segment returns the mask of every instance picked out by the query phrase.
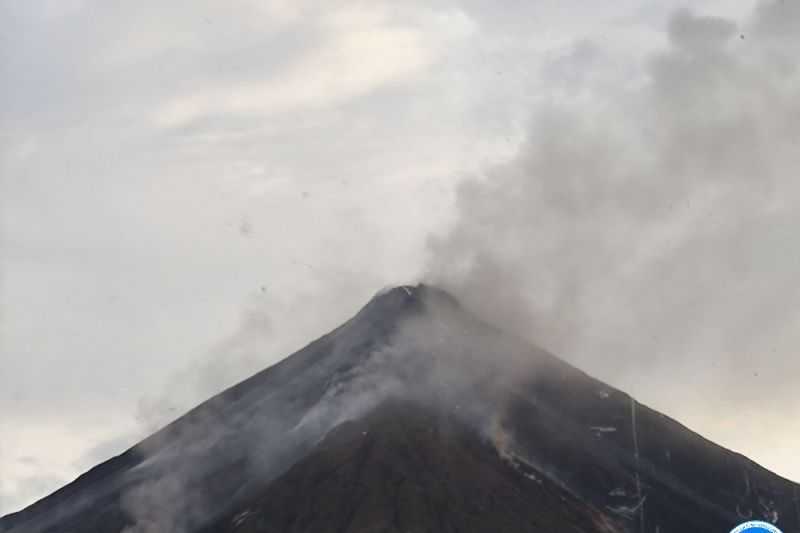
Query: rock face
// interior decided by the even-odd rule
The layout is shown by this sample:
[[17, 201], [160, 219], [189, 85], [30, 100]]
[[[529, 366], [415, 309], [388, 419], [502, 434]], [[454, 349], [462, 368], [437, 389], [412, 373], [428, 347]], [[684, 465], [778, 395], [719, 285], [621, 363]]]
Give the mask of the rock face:
[[542, 350], [511, 337], [472, 316], [445, 292], [426, 286], [404, 286], [378, 293], [352, 320], [279, 363], [212, 398], [121, 455], [99, 465], [60, 490], [24, 510], [0, 519], [0, 533], [18, 533], [405, 532], [563, 531], [568, 532], [725, 532], [749, 518], [776, 523], [785, 533], [800, 532], [800, 487], [717, 445]]

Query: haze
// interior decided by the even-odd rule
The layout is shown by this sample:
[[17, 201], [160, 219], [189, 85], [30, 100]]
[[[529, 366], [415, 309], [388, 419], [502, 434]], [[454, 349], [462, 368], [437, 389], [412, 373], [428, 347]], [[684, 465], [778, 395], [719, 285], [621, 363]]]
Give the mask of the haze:
[[18, 510], [128, 446], [209, 395], [280, 359], [343, 322], [383, 286], [425, 280], [446, 286], [487, 318], [526, 336], [710, 438], [789, 478], [800, 480], [800, 419], [798, 337], [798, 183], [800, 3], [620, 1], [610, 5], [569, 1], [495, 3], [481, 0], [335, 2], [256, 1], [115, 4], [64, 0], [0, 3], [2, 91], [0, 183], [0, 514]]

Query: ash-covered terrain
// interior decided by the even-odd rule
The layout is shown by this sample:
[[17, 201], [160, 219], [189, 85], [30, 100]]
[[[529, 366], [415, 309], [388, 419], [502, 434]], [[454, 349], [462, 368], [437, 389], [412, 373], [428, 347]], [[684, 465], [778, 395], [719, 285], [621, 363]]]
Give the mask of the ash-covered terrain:
[[95, 467], [65, 487], [25, 509], [0, 519], [1, 533], [454, 532], [725, 532], [749, 518], [773, 522], [786, 533], [800, 532], [800, 487], [741, 456], [718, 446], [541, 349], [521, 341], [476, 318], [445, 291], [422, 285], [399, 287], [379, 293], [350, 321], [275, 365], [217, 395], [121, 455]]

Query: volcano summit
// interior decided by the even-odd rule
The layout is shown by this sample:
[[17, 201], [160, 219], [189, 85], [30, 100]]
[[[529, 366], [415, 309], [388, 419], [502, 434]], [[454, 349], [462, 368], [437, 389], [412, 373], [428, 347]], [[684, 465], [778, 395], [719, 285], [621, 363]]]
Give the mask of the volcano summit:
[[102, 463], [58, 491], [19, 512], [0, 519], [1, 533], [424, 532], [555, 532], [615, 533], [726, 532], [747, 519], [770, 521], [787, 533], [800, 532], [800, 487], [711, 442], [553, 356], [478, 319], [444, 291], [420, 284], [382, 291], [348, 322], [277, 364], [215, 396], [119, 456]]

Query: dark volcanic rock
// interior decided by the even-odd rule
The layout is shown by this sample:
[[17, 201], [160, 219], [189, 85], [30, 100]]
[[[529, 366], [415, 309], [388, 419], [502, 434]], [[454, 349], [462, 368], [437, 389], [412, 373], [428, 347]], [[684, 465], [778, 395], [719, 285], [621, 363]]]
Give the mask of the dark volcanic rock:
[[726, 532], [744, 519], [765, 519], [789, 533], [800, 531], [799, 487], [703, 438], [536, 347], [524, 343], [473, 317], [446, 293], [430, 287], [399, 287], [379, 294], [350, 321], [281, 362], [214, 397], [118, 457], [99, 465], [62, 489], [22, 511], [0, 519], [1, 533], [137, 533], [286, 532], [447, 531]]
[[226, 517], [208, 531], [291, 533], [298, 532], [475, 532], [492, 531], [515, 532], [544, 531], [621, 531], [600, 512], [552, 482], [503, 459], [491, 443], [477, 438], [472, 429], [444, 413], [432, 413], [421, 405], [389, 403], [381, 406], [364, 418], [344, 423], [332, 431], [314, 450], [239, 511]]

